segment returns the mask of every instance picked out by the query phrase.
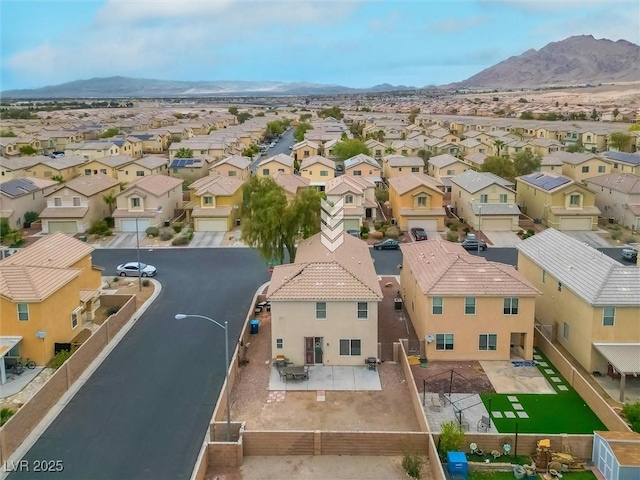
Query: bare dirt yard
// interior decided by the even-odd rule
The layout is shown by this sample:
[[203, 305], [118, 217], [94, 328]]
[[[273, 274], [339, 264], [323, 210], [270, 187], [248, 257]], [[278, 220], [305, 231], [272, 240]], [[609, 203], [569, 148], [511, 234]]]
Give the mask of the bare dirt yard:
[[420, 365], [411, 365], [411, 369], [415, 380], [418, 391], [436, 392], [451, 393], [494, 393], [495, 391], [490, 381], [479, 362], [475, 361], [458, 361], [454, 362], [442, 361], [433, 361], [428, 363], [426, 369]]

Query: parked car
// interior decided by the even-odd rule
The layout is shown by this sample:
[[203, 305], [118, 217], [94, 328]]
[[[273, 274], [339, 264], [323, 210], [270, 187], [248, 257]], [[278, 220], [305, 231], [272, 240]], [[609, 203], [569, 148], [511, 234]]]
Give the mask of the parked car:
[[343, 172], [344, 170], [344, 168], [342, 164], [336, 164], [336, 171], [339, 172]]
[[347, 232], [348, 234], [353, 236], [357, 238], [359, 238], [361, 237], [360, 232], [360, 230], [349, 229], [351, 230], [347, 230]]
[[415, 241], [420, 241], [427, 240], [428, 238], [426, 231], [422, 228], [417, 227], [419, 228], [411, 228], [410, 230], [411, 234]]
[[634, 248], [630, 247], [626, 247], [622, 249], [621, 253], [621, 257], [626, 260], [633, 261], [637, 261], [638, 254], [638, 250]]
[[272, 148], [276, 146], [276, 142], [275, 141], [270, 143], [270, 147]]
[[140, 264], [137, 262], [129, 262], [124, 264], [118, 265], [117, 270], [118, 275], [123, 277], [128, 276], [134, 276], [151, 277], [156, 275], [157, 271], [156, 267], [140, 262]]
[[374, 249], [379, 250], [388, 249], [392, 249], [396, 250], [399, 249], [400, 244], [397, 240], [393, 239], [388, 239], [381, 241], [374, 244]]
[[461, 246], [467, 250], [471, 251], [475, 251], [478, 250], [478, 246], [483, 251], [487, 249], [487, 244], [484, 242], [479, 240], [466, 238], [461, 244]]

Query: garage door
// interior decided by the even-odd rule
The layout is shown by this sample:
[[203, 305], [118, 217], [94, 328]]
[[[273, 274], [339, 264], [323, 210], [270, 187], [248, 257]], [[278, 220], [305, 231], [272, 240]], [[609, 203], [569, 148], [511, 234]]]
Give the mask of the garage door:
[[344, 219], [343, 222], [344, 230], [360, 230], [360, 226], [359, 221], [358, 219]]
[[[122, 219], [121, 222], [121, 232], [136, 232], [136, 219]], [[138, 219], [137, 224], [137, 232], [144, 232], [150, 225], [149, 219]]]
[[61, 232], [73, 234], [78, 233], [77, 221], [48, 221], [48, 229], [49, 233]]
[[437, 232], [438, 228], [437, 224], [437, 220], [417, 220], [408, 220], [408, 229], [415, 228], [423, 228], [427, 232]]
[[196, 219], [195, 226], [195, 231], [202, 232], [227, 232], [227, 220], [223, 218], [224, 219]]
[[481, 217], [481, 231], [512, 231], [512, 218], [491, 218]]
[[561, 217], [559, 221], [559, 230], [568, 231], [586, 231], [591, 230], [591, 217], [584, 218], [566, 217]]

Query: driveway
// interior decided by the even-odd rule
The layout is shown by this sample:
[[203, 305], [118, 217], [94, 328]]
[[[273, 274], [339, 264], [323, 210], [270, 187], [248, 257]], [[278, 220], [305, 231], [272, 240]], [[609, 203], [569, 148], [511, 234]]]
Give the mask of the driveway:
[[[189, 480], [224, 379], [224, 332], [207, 320], [191, 318], [180, 321], [173, 319], [176, 313], [199, 314], [209, 316], [222, 323], [228, 320], [230, 344], [235, 345], [256, 289], [268, 279], [268, 274], [256, 252], [250, 249], [202, 249], [196, 250], [172, 248], [141, 252], [141, 260], [158, 266], [157, 280], [164, 284], [160, 295], [59, 414], [23, 458], [32, 467], [36, 460], [55, 459], [64, 464], [64, 473], [44, 472], [35, 475], [38, 479], [99, 480], [123, 479], [150, 480], [164, 479]], [[94, 264], [106, 267], [104, 275], [115, 275], [115, 267], [123, 254], [133, 257], [136, 250], [98, 249], [93, 252]], [[34, 479], [34, 472], [24, 469], [10, 474], [9, 479]]]
[[483, 231], [483, 233], [491, 243], [493, 247], [512, 247], [516, 245], [522, 241], [520, 237], [513, 232], [509, 231]]
[[227, 232], [195, 232], [193, 237], [188, 246], [191, 248], [216, 247], [220, 246], [224, 237]]
[[[561, 232], [584, 243], [594, 248], [612, 247], [604, 238], [603, 239], [597, 231], [565, 231]], [[605, 233], [605, 231], [603, 230], [600, 232]]]
[[[112, 239], [104, 248], [136, 248], [137, 244], [135, 231], [130, 233], [123, 233], [119, 234]], [[145, 232], [138, 232], [139, 241], [145, 238]]]

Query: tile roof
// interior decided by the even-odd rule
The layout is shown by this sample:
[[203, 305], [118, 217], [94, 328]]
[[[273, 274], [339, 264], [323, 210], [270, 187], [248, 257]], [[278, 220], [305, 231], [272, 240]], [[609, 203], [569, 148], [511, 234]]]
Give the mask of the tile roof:
[[412, 172], [412, 173], [389, 179], [389, 184], [395, 189], [397, 193], [401, 195], [421, 186], [424, 186], [431, 189], [440, 191], [442, 183], [431, 177], [425, 174]]
[[347, 169], [352, 167], [363, 163], [368, 164], [377, 168], [381, 168], [379, 163], [373, 158], [367, 155], [363, 154], [359, 154], [344, 161], [344, 168]]
[[266, 158], [259, 163], [259, 166], [262, 166], [274, 161], [283, 165], [293, 168], [294, 164], [294, 158], [290, 156], [283, 153], [281, 153], [274, 156]]
[[489, 262], [483, 257], [471, 255], [458, 244], [439, 240], [429, 240], [421, 242], [414, 242], [400, 245], [404, 260], [404, 268], [412, 272], [422, 292], [427, 295], [444, 296], [537, 296], [541, 293], [511, 266], [496, 262]]
[[368, 188], [375, 188], [375, 183], [367, 178], [356, 176], [343, 175], [329, 180], [325, 183], [325, 193], [328, 195], [339, 195], [349, 192], [361, 194]]
[[404, 166], [413, 167], [425, 167], [424, 161], [422, 158], [414, 156], [391, 155], [383, 158], [387, 161], [389, 166], [394, 167], [400, 167]]
[[296, 257], [296, 263], [278, 266], [274, 268], [267, 295], [270, 300], [342, 300], [381, 301], [382, 294], [367, 243], [343, 232], [342, 236], [343, 242], [333, 253], [321, 243], [321, 232], [311, 237], [300, 242]]
[[543, 162], [546, 158], [550, 157], [560, 162], [574, 165], [578, 165], [592, 159], [601, 160], [596, 154], [575, 152], [576, 153], [562, 151], [558, 151], [543, 157]]
[[95, 248], [70, 236], [60, 232], [47, 235], [27, 248], [23, 249], [0, 262], [1, 265], [15, 265], [45, 267], [67, 268], [72, 266], [80, 260], [91, 253]]
[[489, 172], [477, 172], [473, 170], [467, 170], [459, 175], [451, 177], [451, 182], [457, 185], [461, 188], [471, 193], [477, 192], [491, 185], [496, 184], [502, 187], [513, 190], [514, 183]]
[[189, 189], [195, 190], [195, 195], [200, 196], [205, 193], [209, 193], [218, 196], [229, 196], [234, 194], [241, 188], [244, 183], [244, 181], [235, 177], [213, 175], [201, 178], [189, 185]]
[[640, 194], [640, 177], [630, 173], [612, 173], [610, 174], [589, 178], [584, 181], [588, 184], [587, 185], [591, 184], [608, 188], [612, 190], [633, 195], [637, 195]]
[[563, 284], [567, 288], [593, 306], [640, 306], [640, 268], [633, 266], [625, 266], [604, 254], [569, 236], [550, 228], [523, 241], [515, 246], [520, 252]]
[[172, 177], [162, 174], [153, 174], [139, 177], [128, 185], [119, 195], [125, 195], [133, 189], [141, 189], [156, 196], [162, 195], [182, 184], [183, 180], [180, 178]]
[[169, 163], [168, 158], [160, 156], [150, 155], [136, 160], [133, 163], [149, 169], [153, 169]]
[[478, 153], [480, 152], [476, 153], [472, 153], [465, 156], [464, 159], [470, 162], [478, 165], [482, 165], [487, 157], [488, 155], [484, 153]]
[[62, 268], [39, 266], [11, 265], [5, 265], [4, 261], [0, 263], [0, 294], [14, 302], [41, 302], [69, 282], [80, 275], [81, 269]]
[[102, 174], [97, 175], [81, 176], [70, 180], [63, 184], [53, 192], [46, 197], [51, 196], [60, 190], [66, 188], [77, 192], [87, 197], [89, 197], [114, 187], [119, 186], [119, 182], [112, 177]]
[[39, 217], [43, 219], [58, 218], [82, 218], [85, 216], [89, 209], [88, 207], [47, 207], [40, 213]]
[[212, 168], [225, 164], [228, 164], [240, 169], [248, 169], [251, 164], [249, 157], [237, 155], [233, 155], [222, 159], [219, 163], [214, 164]]
[[286, 191], [294, 195], [297, 193], [298, 189], [308, 187], [310, 184], [310, 179], [302, 177], [298, 175], [292, 174], [288, 174], [281, 172], [276, 172], [273, 176], [274, 181]]
[[293, 145], [292, 150], [296, 150], [303, 147], [307, 146], [313, 149], [319, 149], [319, 145], [313, 141], [307, 140], [306, 139]]
[[300, 165], [300, 170], [304, 169], [316, 164], [320, 164], [332, 169], [335, 170], [336, 166], [335, 162], [324, 157], [325, 156], [316, 155], [304, 159]]

